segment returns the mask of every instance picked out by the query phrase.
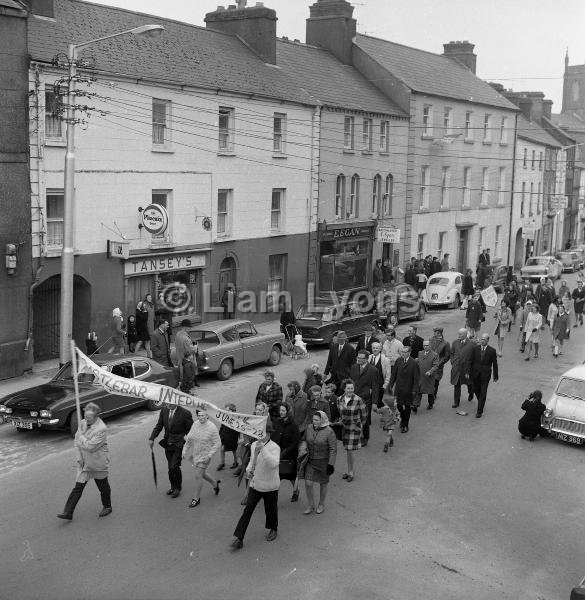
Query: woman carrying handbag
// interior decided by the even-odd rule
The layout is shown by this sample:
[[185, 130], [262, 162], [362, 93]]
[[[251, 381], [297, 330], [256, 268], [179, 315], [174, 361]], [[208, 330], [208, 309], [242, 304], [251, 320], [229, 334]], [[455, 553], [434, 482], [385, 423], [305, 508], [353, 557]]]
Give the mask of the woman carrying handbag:
[[293, 486], [293, 494], [291, 498], [291, 502], [297, 502], [299, 493], [298, 490], [298, 484], [295, 488], [297, 477], [297, 461], [298, 445], [300, 438], [300, 432], [292, 417], [292, 410], [290, 404], [284, 403], [278, 407], [279, 418], [273, 424], [274, 430], [270, 438], [281, 448], [279, 471], [280, 480], [289, 480]]

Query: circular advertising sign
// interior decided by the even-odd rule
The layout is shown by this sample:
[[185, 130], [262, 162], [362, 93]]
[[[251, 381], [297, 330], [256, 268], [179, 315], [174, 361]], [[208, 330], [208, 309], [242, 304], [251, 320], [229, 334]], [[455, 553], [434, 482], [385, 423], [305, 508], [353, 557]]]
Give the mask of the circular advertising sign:
[[146, 231], [154, 235], [159, 235], [164, 233], [168, 226], [168, 214], [165, 207], [157, 204], [150, 204], [141, 212], [142, 225]]

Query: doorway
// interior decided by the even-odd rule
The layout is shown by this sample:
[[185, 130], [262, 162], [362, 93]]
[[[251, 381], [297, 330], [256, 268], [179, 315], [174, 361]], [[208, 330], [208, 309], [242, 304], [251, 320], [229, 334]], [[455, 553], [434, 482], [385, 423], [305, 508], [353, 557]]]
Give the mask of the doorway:
[[221, 261], [219, 273], [219, 297], [220, 299], [227, 288], [227, 283], [232, 283], [237, 291], [237, 267], [235, 259], [231, 256], [228, 256]]
[[463, 228], [459, 230], [458, 245], [458, 249], [457, 268], [460, 273], [464, 273], [468, 267], [468, 254], [469, 232], [469, 228]]

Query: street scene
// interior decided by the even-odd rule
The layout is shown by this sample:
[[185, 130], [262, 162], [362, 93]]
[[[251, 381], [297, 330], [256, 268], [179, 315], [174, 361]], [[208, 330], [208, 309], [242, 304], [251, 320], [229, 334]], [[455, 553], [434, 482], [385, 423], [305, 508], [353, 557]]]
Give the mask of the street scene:
[[0, 600], [312, 599], [316, 598], [570, 600], [585, 598], [585, 562], [582, 556], [585, 424], [585, 76], [582, 4], [567, 0], [568, 20], [549, 7], [468, 6], [456, 1], [389, 4], [381, 1], [319, 0], [158, 5], [150, 0], [0, 0], [0, 92], [7, 109], [0, 112], [0, 244], [6, 259], [0, 274], [0, 556]]

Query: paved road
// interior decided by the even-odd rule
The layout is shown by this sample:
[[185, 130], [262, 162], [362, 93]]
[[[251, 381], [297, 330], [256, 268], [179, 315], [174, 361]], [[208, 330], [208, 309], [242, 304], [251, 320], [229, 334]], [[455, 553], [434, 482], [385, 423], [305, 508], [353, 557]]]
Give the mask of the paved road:
[[[156, 415], [141, 411], [109, 421], [114, 514], [98, 520], [99, 495], [91, 482], [71, 524], [55, 519], [72, 485], [74, 453], [66, 436], [32, 433], [17, 434], [4, 426], [0, 428], [2, 515], [0, 522], [0, 599], [193, 599], [353, 598], [410, 600], [419, 598], [541, 600], [565, 599], [584, 570], [582, 535], [585, 486], [583, 449], [551, 440], [522, 441], [516, 430], [522, 399], [536, 387], [549, 394], [558, 375], [581, 358], [585, 344], [584, 330], [574, 331], [565, 356], [552, 363], [544, 343], [541, 361], [524, 362], [516, 347], [517, 327], [506, 341], [499, 384], [491, 384], [484, 419], [473, 419], [475, 404], [467, 416], [457, 416], [451, 408], [452, 394], [447, 367], [435, 410], [413, 416], [410, 433], [398, 436], [390, 454], [382, 454], [382, 433], [376, 426], [371, 444], [358, 455], [356, 480], [348, 484], [339, 477], [345, 466], [341, 451], [324, 514], [303, 516], [304, 503], [290, 504], [288, 483], [283, 485], [279, 503], [280, 524], [277, 542], [265, 543], [262, 510], [255, 515], [242, 551], [233, 555], [226, 550], [239, 514], [241, 492], [224, 470], [222, 494], [216, 498], [205, 488], [199, 508], [188, 510], [190, 469], [185, 468], [185, 493], [175, 501], [166, 497], [162, 451], [158, 456], [161, 483], [154, 489], [146, 440]], [[217, 403], [235, 401], [240, 409], [249, 409], [263, 370], [257, 367], [237, 374], [227, 383], [206, 380], [200, 394]], [[440, 322], [451, 341], [464, 315], [459, 311], [432, 312], [420, 328], [424, 335]], [[281, 383], [300, 376], [308, 361], [284, 360], [276, 374]], [[324, 365], [323, 351], [310, 357]]]

